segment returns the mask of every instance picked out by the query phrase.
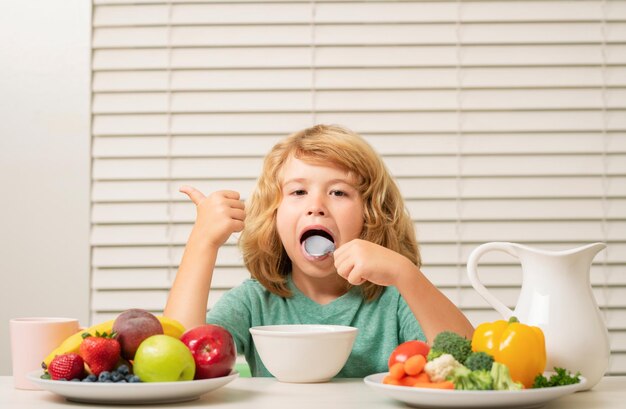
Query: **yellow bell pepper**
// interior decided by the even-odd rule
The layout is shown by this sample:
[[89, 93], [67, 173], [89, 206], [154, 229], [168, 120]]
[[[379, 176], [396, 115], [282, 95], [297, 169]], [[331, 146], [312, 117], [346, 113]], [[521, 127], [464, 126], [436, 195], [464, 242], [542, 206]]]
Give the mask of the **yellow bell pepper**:
[[508, 321], [500, 320], [489, 323], [480, 324], [474, 332], [472, 339], [472, 350], [485, 352], [493, 356], [495, 361], [506, 365], [509, 369], [512, 380], [516, 382], [520, 382], [527, 388], [531, 387], [536, 375], [543, 373], [546, 363], [545, 337], [541, 329], [537, 327], [525, 325], [519, 322], [515, 316]]

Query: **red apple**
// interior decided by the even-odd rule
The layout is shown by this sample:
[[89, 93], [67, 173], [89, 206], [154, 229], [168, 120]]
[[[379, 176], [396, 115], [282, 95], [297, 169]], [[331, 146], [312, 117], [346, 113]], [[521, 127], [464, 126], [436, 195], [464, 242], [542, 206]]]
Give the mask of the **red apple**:
[[220, 326], [211, 324], [206, 324], [191, 329], [185, 332], [180, 339], [190, 349], [196, 364], [195, 379], [203, 379], [214, 378], [228, 375], [234, 366], [236, 358], [236, 347], [232, 335], [224, 328]]

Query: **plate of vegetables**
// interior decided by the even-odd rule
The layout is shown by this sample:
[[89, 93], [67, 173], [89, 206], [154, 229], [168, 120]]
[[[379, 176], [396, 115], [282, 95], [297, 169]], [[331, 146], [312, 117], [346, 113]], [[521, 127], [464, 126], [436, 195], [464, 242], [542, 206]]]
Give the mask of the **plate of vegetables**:
[[366, 376], [364, 382], [378, 392], [391, 398], [412, 406], [427, 408], [529, 408], [540, 407], [557, 398], [576, 392], [587, 381], [580, 376], [580, 383], [539, 389], [501, 390], [462, 390], [399, 386], [386, 384], [381, 381], [389, 374], [387, 372]]
[[[534, 328], [515, 322], [501, 321], [487, 331], [478, 326], [471, 341], [451, 331], [445, 331], [437, 335], [431, 347], [422, 341], [409, 341], [399, 345], [389, 357], [389, 372], [368, 375], [363, 381], [377, 392], [412, 406], [431, 408], [452, 407], [456, 408], [481, 407], [531, 408], [540, 407], [553, 400], [585, 388], [586, 379], [578, 373], [572, 374], [564, 368], [554, 368], [555, 372], [543, 372], [546, 362], [543, 335]], [[492, 339], [486, 340], [486, 335]]]

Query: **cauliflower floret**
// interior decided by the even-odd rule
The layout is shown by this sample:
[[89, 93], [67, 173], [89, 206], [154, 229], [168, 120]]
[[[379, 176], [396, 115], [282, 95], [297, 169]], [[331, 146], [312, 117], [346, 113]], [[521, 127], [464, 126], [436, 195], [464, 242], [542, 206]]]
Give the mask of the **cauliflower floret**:
[[432, 382], [438, 382], [445, 381], [455, 368], [464, 366], [456, 360], [451, 354], [444, 354], [426, 364], [424, 370], [428, 375]]

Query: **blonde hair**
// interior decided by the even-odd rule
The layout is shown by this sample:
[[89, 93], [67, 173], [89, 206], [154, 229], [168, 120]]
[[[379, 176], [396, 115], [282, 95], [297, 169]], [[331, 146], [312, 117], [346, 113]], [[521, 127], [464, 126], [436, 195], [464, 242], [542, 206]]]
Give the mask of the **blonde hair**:
[[[283, 247], [276, 228], [276, 215], [282, 196], [280, 174], [282, 167], [291, 156], [312, 164], [333, 165], [348, 172], [355, 177], [357, 189], [363, 201], [364, 213], [364, 224], [360, 238], [380, 245], [402, 254], [419, 267], [421, 263], [414, 227], [398, 188], [380, 157], [366, 141], [356, 133], [337, 125], [318, 125], [292, 134], [274, 146], [264, 160], [263, 170], [247, 206], [245, 228], [240, 237], [239, 243], [245, 264], [252, 276], [271, 292], [282, 297], [292, 296], [285, 279], [291, 270], [291, 261]], [[362, 285], [363, 296], [368, 301], [374, 300], [381, 294], [383, 287], [367, 282]]]

